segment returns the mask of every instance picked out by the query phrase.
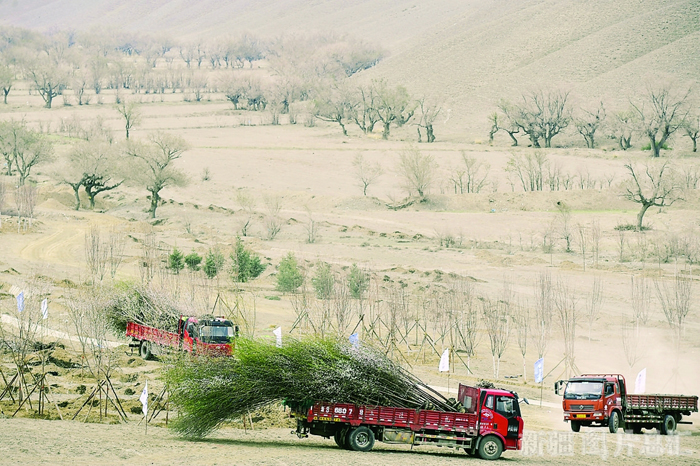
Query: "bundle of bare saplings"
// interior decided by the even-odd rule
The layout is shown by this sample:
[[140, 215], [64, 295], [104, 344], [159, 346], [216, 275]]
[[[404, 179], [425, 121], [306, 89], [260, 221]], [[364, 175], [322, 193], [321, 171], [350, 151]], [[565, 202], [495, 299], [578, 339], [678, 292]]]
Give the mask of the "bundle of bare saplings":
[[266, 406], [282, 402], [289, 406], [309, 406], [315, 401], [353, 403], [361, 405], [380, 405], [418, 409], [427, 408], [448, 411], [460, 410], [454, 401], [447, 399], [388, 358], [381, 352], [369, 346], [355, 347], [346, 342], [327, 338], [310, 337], [299, 340], [287, 340], [281, 348], [267, 342], [243, 339], [237, 340], [234, 357], [228, 358], [183, 357], [168, 370], [166, 377], [171, 388], [171, 398], [182, 415], [175, 423], [175, 428], [180, 434], [190, 437], [203, 437], [224, 423]]
[[191, 313], [165, 292], [148, 285], [123, 285], [116, 288], [105, 311], [113, 330], [118, 334], [124, 334], [128, 322], [133, 322], [173, 332], [177, 331], [178, 321], [181, 315], [187, 315]]

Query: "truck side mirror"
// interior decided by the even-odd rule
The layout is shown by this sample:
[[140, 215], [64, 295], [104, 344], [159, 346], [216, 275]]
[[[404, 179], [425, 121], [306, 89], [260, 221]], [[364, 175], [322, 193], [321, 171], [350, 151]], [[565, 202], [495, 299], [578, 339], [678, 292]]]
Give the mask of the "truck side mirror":
[[567, 381], [563, 380], [558, 380], [554, 385], [554, 390], [556, 395], [563, 395], [564, 391]]

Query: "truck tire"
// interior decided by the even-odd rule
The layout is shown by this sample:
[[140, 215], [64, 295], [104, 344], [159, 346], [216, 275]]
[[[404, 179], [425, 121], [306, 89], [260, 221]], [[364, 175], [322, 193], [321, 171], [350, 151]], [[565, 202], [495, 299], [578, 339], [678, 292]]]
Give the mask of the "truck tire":
[[676, 423], [675, 419], [671, 414], [665, 415], [663, 420], [659, 427], [659, 430], [662, 435], [672, 435], [676, 428]]
[[142, 358], [142, 359], [147, 360], [151, 358], [152, 354], [150, 343], [150, 342], [143, 340], [140, 345], [139, 352], [139, 353]]
[[347, 428], [344, 428], [337, 430], [334, 435], [334, 440], [338, 447], [342, 448], [343, 449], [349, 449], [347, 441]]
[[570, 422], [570, 426], [572, 431], [577, 433], [580, 432], [581, 426], [580, 422], [578, 421], [573, 420], [571, 421]]
[[618, 429], [620, 425], [620, 417], [618, 412], [616, 411], [612, 411], [610, 415], [608, 423], [609, 431], [609, 432], [614, 434], [617, 433]]
[[485, 460], [495, 460], [499, 458], [503, 450], [503, 446], [499, 438], [494, 435], [488, 435], [482, 439], [480, 443], [479, 442], [478, 453], [479, 457]]
[[365, 452], [369, 451], [373, 448], [375, 441], [374, 433], [368, 428], [364, 426], [361, 426], [349, 431], [347, 435], [347, 443], [351, 450]]

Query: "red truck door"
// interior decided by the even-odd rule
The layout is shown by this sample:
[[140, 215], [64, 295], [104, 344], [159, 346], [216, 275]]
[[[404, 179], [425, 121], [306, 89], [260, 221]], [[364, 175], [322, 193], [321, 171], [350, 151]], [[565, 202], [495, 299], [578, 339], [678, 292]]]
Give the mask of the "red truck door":
[[480, 433], [482, 436], [490, 433], [497, 433], [505, 442], [504, 449], [513, 449], [517, 448], [521, 420], [518, 403], [513, 396], [497, 394], [487, 394], [481, 410], [481, 417]]

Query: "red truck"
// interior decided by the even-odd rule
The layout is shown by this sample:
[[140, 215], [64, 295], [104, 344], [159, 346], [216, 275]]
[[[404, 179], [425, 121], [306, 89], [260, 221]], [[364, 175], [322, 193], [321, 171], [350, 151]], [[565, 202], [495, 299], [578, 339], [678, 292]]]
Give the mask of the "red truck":
[[126, 337], [133, 337], [129, 347], [139, 347], [139, 353], [143, 359], [148, 359], [162, 347], [169, 347], [198, 354], [219, 355], [232, 355], [232, 345], [231, 340], [239, 334], [239, 327], [229, 320], [222, 317], [207, 317], [203, 318], [180, 316], [177, 333], [172, 332], [132, 322], [127, 322]]
[[517, 394], [511, 391], [470, 387], [459, 384], [458, 403], [464, 408], [457, 412], [448, 412], [425, 409], [413, 409], [378, 406], [362, 406], [353, 404], [317, 402], [307, 410], [300, 408], [293, 409], [292, 414], [297, 420], [297, 437], [304, 438], [310, 434], [328, 438], [333, 437], [339, 447], [356, 451], [368, 451], [372, 449], [376, 440], [391, 444], [428, 445], [444, 446], [450, 448], [463, 448], [468, 454], [491, 460], [499, 458], [503, 450], [518, 450], [522, 449], [523, 424]]
[[555, 393], [563, 396], [564, 421], [569, 422], [572, 430], [579, 433], [581, 426], [608, 426], [610, 433], [616, 433], [619, 427], [635, 434], [641, 434], [643, 429], [656, 429], [662, 434], [667, 435], [674, 432], [677, 424], [693, 424], [682, 420], [683, 417], [698, 411], [698, 396], [651, 394], [627, 394], [625, 378], [619, 374], [585, 374], [565, 381], [560, 379], [555, 385]]

